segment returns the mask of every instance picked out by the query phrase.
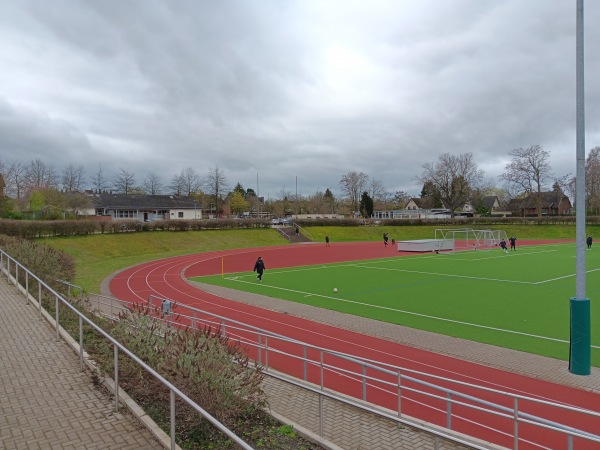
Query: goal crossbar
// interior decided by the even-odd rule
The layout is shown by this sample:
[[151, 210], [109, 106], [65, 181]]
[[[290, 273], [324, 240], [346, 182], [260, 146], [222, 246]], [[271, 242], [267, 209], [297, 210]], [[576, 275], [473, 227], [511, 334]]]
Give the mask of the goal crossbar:
[[435, 230], [435, 239], [442, 241], [453, 241], [453, 250], [470, 250], [489, 249], [499, 245], [500, 241], [508, 239], [505, 231], [501, 230], [480, 229], [466, 228], [440, 228]]

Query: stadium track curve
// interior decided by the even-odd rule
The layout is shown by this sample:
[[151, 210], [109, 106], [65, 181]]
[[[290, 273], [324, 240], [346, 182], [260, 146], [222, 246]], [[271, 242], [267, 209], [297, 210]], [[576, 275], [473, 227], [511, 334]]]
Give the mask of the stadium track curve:
[[[591, 392], [540, 380], [397, 343], [271, 310], [232, 300], [200, 290], [185, 279], [196, 276], [221, 274], [224, 267], [226, 273], [251, 271], [257, 257], [262, 256], [267, 265], [267, 274], [270, 269], [389, 257], [400, 254], [390, 246], [385, 248], [381, 242], [361, 242], [357, 243], [336, 243], [326, 248], [324, 244], [309, 244], [227, 250], [174, 257], [141, 264], [121, 271], [110, 280], [111, 295], [129, 302], [147, 302], [151, 295], [171, 299], [198, 309], [223, 316], [307, 343], [339, 352], [400, 367], [426, 372], [491, 388], [598, 411], [600, 410], [600, 395]], [[474, 425], [466, 412], [461, 431], [511, 448], [510, 421], [503, 425], [491, 423], [485, 428]], [[556, 436], [537, 428], [531, 429], [525, 428], [518, 433], [522, 439], [519, 448], [554, 448]], [[580, 420], [563, 417], [561, 421], [578, 428], [598, 433], [598, 418], [585, 424]], [[432, 422], [443, 425], [443, 414], [434, 411], [437, 407], [423, 405], [414, 415], [430, 415]], [[374, 389], [369, 395], [369, 401], [388, 407], [394, 407], [385, 394]], [[344, 377], [333, 377], [329, 388], [344, 392]], [[585, 443], [574, 448], [600, 448], [597, 444]], [[537, 411], [541, 415], [548, 417], [546, 412]], [[521, 246], [534, 243], [520, 242]]]

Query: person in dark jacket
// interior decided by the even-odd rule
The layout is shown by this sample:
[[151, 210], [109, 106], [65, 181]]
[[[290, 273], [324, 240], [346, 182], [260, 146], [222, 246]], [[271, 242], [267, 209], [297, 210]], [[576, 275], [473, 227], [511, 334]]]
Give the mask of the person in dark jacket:
[[591, 250], [592, 249], [592, 245], [593, 239], [591, 235], [588, 235], [586, 241], [587, 246], [587, 250]]
[[266, 268], [264, 262], [260, 256], [259, 256], [256, 262], [254, 267], [254, 271], [257, 272], [257, 279], [262, 282], [262, 276], [265, 269]]

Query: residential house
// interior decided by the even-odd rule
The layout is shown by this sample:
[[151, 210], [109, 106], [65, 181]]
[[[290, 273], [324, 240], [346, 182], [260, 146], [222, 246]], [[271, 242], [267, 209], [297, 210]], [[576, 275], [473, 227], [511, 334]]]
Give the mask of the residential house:
[[[572, 213], [572, 205], [569, 197], [560, 192], [554, 191], [547, 192], [541, 192], [541, 216], [547, 216], [568, 215]], [[537, 202], [538, 194], [534, 193], [524, 198], [521, 203], [520, 210], [522, 216], [538, 216], [538, 206]]]
[[87, 215], [108, 216], [115, 220], [122, 219], [135, 219], [143, 221], [162, 220], [169, 219], [173, 220], [182, 219], [202, 219], [202, 211], [197, 201], [192, 197], [173, 195], [118, 194], [108, 193], [88, 193], [93, 201], [93, 207], [86, 211]]

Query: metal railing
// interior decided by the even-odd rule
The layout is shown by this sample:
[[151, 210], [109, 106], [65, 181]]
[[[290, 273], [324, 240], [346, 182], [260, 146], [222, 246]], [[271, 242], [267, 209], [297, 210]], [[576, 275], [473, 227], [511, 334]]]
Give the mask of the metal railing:
[[[195, 330], [204, 325], [219, 326], [222, 333], [251, 349], [251, 355], [259, 365], [263, 366], [265, 374], [277, 377], [270, 369], [286, 373], [319, 388], [315, 390], [304, 382], [302, 387], [411, 426], [415, 426], [415, 422], [406, 415], [403, 405], [420, 402], [421, 397], [427, 398], [435, 404], [432, 408], [448, 430], [457, 431], [454, 422], [468, 420], [460, 414], [470, 411], [480, 415], [506, 420], [505, 429], [510, 429], [513, 449], [519, 449], [519, 429], [524, 425], [531, 425], [566, 436], [566, 448], [572, 449], [574, 437], [600, 444], [600, 436], [524, 411], [524, 406], [544, 406], [559, 412], [552, 416], [560, 416], [568, 412], [584, 417], [592, 417], [600, 420], [600, 413], [590, 410], [503, 391], [432, 374], [365, 359], [319, 347], [296, 340], [219, 315], [188, 306], [171, 299], [150, 295], [148, 302], [149, 308], [160, 311], [163, 302], [170, 302], [170, 313], [162, 318], [169, 327], [189, 327]], [[347, 399], [349, 394], [363, 402], [373, 402], [370, 396], [382, 391], [395, 398], [393, 409], [384, 405], [367, 405]], [[129, 308], [129, 303], [123, 302], [119, 307], [115, 303], [122, 302], [107, 296], [93, 295], [89, 299], [96, 299], [96, 308], [101, 309], [101, 300], [111, 299], [109, 304], [111, 311]], [[336, 392], [332, 385], [342, 377], [345, 381], [344, 385], [349, 387], [348, 392]], [[420, 425], [420, 429], [440, 436], [438, 428]], [[450, 437], [444, 433], [444, 438], [465, 444], [464, 440]], [[480, 426], [490, 428], [489, 424], [481, 422]], [[474, 448], [479, 448], [476, 443], [468, 442]], [[484, 396], [490, 396], [494, 401], [486, 400]]]
[[[31, 301], [36, 302], [40, 316], [42, 316], [42, 299], [44, 293], [54, 299], [56, 339], [60, 340], [61, 328], [60, 324], [59, 305], [62, 304], [78, 317], [79, 323], [79, 354], [81, 371], [84, 371], [84, 350], [83, 327], [85, 323], [112, 344], [114, 358], [113, 365], [114, 369], [113, 374], [114, 383], [115, 411], [119, 411], [119, 373], [118, 362], [119, 352], [123, 353], [156, 379], [170, 391], [170, 436], [171, 442], [170, 446], [172, 450], [176, 449], [175, 434], [175, 402], [177, 397], [183, 401], [242, 448], [252, 450], [253, 448], [235, 434], [158, 373], [120, 343], [80, 312], [57, 292], [0, 248], [0, 272], [6, 276], [9, 281], [13, 283], [19, 292], [24, 294], [28, 305]], [[37, 300], [30, 292], [30, 281], [37, 283]]]

